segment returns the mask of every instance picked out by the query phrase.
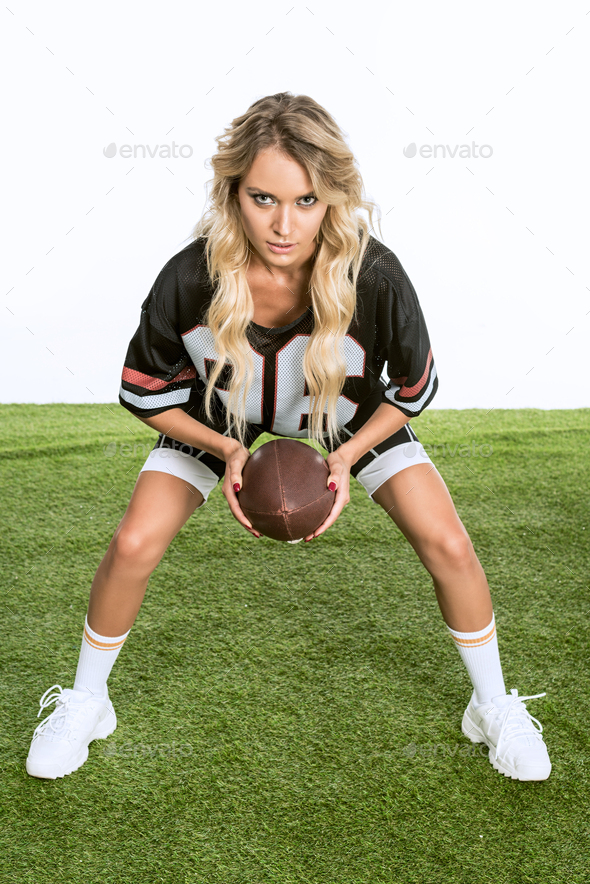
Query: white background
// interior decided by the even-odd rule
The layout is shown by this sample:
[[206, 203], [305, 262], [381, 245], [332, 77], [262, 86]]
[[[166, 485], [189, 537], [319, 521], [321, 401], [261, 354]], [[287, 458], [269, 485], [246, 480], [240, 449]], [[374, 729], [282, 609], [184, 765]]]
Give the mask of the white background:
[[[9, 382], [2, 385], [2, 402], [116, 402], [126, 348], [139, 322], [140, 306], [163, 264], [183, 246], [206, 205], [205, 183], [213, 174], [204, 164], [216, 149], [215, 138], [258, 97], [286, 90], [310, 95], [335, 117], [358, 161], [368, 194], [381, 207], [383, 240], [398, 256], [416, 288], [427, 322], [441, 384], [431, 408], [589, 406], [585, 374], [590, 316], [588, 125], [587, 100], [590, 65], [588, 3], [499, 2], [492, 6], [467, 2], [404, 4], [343, 2], [277, 3], [102, 2], [98, 7], [72, 2], [35, 2], [12, 3], [1, 12], [4, 103], [2, 241], [4, 245], [1, 347]], [[191, 159], [103, 157], [108, 144], [172, 144], [192, 146]], [[490, 145], [492, 157], [404, 157], [406, 145], [464, 145]]]

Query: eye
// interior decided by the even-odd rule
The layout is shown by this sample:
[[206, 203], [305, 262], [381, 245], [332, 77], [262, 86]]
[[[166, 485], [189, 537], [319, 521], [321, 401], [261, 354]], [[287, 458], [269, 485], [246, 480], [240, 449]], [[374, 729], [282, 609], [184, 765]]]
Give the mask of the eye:
[[[272, 198], [266, 194], [259, 193], [253, 195], [254, 201], [259, 205], [270, 205], [266, 202], [259, 202], [258, 199], [267, 200], [272, 200]], [[317, 202], [317, 198], [313, 196], [307, 196], [302, 198], [304, 200], [312, 200], [312, 202], [305, 203], [303, 207], [309, 207], [313, 206]]]

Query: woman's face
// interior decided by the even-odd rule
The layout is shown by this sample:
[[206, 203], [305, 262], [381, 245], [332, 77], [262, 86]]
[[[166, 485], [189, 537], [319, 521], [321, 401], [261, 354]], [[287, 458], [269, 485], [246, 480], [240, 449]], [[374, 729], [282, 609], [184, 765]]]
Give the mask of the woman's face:
[[[238, 189], [238, 196], [244, 230], [255, 251], [264, 264], [286, 276], [295, 276], [312, 257], [316, 246], [315, 239], [328, 206], [315, 198], [311, 181], [305, 169], [294, 160], [271, 149], [259, 152], [248, 172], [241, 180]], [[275, 251], [268, 244], [291, 243], [291, 248], [281, 252]]]

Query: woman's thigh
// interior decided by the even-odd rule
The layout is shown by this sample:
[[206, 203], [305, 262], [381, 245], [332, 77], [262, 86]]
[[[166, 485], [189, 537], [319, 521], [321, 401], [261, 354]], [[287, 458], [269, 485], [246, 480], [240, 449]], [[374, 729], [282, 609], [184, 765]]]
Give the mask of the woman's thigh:
[[381, 506], [403, 531], [415, 537], [431, 533], [434, 528], [442, 524], [455, 521], [458, 517], [451, 496], [443, 479], [433, 463], [426, 464], [414, 464], [397, 472], [381, 484], [372, 495], [373, 500]]
[[474, 557], [472, 544], [455, 508], [452, 498], [442, 477], [434, 465], [423, 463], [410, 466], [397, 472], [380, 485], [371, 496], [392, 519], [429, 569], [433, 568], [443, 559], [458, 566], [471, 564]]
[[184, 479], [166, 472], [151, 470], [143, 470], [139, 474], [130, 501], [109, 545], [109, 552], [145, 565], [147, 570], [151, 570], [157, 565], [170, 543], [195, 510], [205, 501], [200, 491]]
[[468, 563], [473, 557], [471, 541], [456, 511], [453, 501], [444, 481], [410, 424], [406, 423], [401, 429], [366, 453], [353, 467], [351, 473], [363, 486], [372, 500], [381, 506], [399, 528], [429, 570], [440, 565], [441, 560], [456, 566]]

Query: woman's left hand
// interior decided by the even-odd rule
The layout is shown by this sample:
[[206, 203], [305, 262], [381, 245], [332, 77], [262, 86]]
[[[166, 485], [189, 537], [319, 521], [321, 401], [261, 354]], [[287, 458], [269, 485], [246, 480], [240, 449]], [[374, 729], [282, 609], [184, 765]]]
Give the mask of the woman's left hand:
[[337, 519], [345, 505], [349, 504], [350, 463], [340, 454], [338, 448], [326, 458], [330, 472], [327, 478], [327, 486], [334, 482], [336, 489], [336, 496], [331, 511], [326, 519], [313, 533], [306, 536], [305, 541], [310, 541], [312, 538], [317, 537], [329, 528]]

